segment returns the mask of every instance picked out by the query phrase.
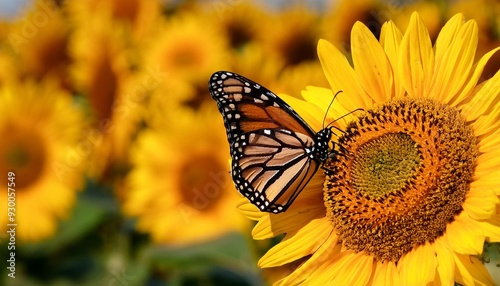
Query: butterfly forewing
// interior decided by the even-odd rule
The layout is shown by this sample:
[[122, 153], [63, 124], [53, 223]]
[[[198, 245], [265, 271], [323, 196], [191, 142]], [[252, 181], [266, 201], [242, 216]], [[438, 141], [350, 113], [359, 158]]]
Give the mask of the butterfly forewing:
[[228, 72], [218, 72], [213, 75], [209, 84], [209, 88], [212, 96], [217, 102], [219, 109], [223, 116], [225, 125], [228, 132], [229, 141], [237, 135], [248, 132], [266, 128], [269, 129], [281, 128], [300, 133], [313, 137], [315, 133], [300, 117], [291, 107], [269, 90], [250, 80], [236, 74]]
[[315, 173], [321, 163], [313, 155], [316, 133], [283, 101], [273, 93], [256, 83], [236, 74], [228, 72], [217, 72], [212, 77], [209, 83], [210, 92], [217, 103], [224, 120], [231, 151], [232, 163], [232, 177], [238, 191], [246, 197], [262, 211], [278, 213], [286, 210]]

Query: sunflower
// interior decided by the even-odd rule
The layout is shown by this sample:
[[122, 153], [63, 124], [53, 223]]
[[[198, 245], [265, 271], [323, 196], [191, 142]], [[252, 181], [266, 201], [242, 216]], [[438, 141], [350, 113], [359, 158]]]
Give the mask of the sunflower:
[[145, 49], [144, 66], [157, 67], [168, 76], [169, 81], [182, 80], [196, 81], [202, 78], [204, 82], [214, 70], [227, 68], [229, 58], [227, 41], [219, 27], [210, 22], [203, 21], [201, 17], [196, 14], [179, 13], [160, 23], [159, 31], [156, 37], [151, 40], [149, 47]]
[[114, 22], [131, 32], [137, 41], [141, 41], [145, 37], [149, 36], [154, 29], [155, 23], [160, 16], [161, 8], [161, 1], [153, 0], [148, 1], [132, 0], [119, 1], [115, 0], [88, 0], [86, 1], [65, 1], [65, 8], [69, 13], [71, 20], [78, 26], [84, 26], [91, 19], [97, 15], [98, 17], [107, 16]]
[[383, 25], [379, 42], [364, 24], [354, 23], [351, 36], [353, 68], [339, 50], [323, 39], [318, 43], [318, 54], [331, 89], [309, 87], [303, 94], [307, 102], [291, 101], [293, 107], [318, 129], [324, 113], [335, 92], [341, 91], [329, 113], [330, 119], [361, 107], [364, 111], [335, 122], [344, 131], [337, 140], [337, 155], [325, 163], [326, 175], [317, 173], [286, 213], [274, 215], [260, 212], [248, 202], [239, 206], [248, 217], [258, 221], [252, 233], [255, 239], [266, 239], [286, 232], [286, 237], [259, 260], [259, 267], [276, 268], [281, 272], [291, 266], [290, 274], [278, 281], [279, 285], [311, 284], [322, 285], [452, 285], [454, 281], [463, 285], [494, 285], [492, 279], [477, 256], [482, 253], [484, 242], [500, 242], [500, 148], [500, 89], [500, 72], [478, 86], [478, 80], [485, 65], [498, 48], [489, 52], [474, 64], [478, 35], [476, 21], [465, 21], [461, 13], [452, 17], [442, 29], [433, 48], [428, 32], [418, 14], [414, 12], [404, 36], [391, 21]]
[[287, 66], [293, 66], [308, 62], [314, 61], [316, 54], [316, 43], [320, 37], [319, 15], [310, 9], [303, 6], [298, 6], [273, 16], [269, 22], [273, 27], [272, 31], [268, 29], [263, 35], [263, 45], [271, 56], [269, 57], [276, 57]]
[[88, 132], [93, 139], [94, 144], [88, 158], [92, 161], [90, 175], [96, 178], [106, 174], [116, 161], [123, 161], [130, 139], [126, 137], [133, 132], [137, 120], [135, 114], [138, 110], [138, 102], [133, 102], [136, 97], [142, 99], [145, 90], [157, 85], [146, 72], [142, 80], [148, 85], [141, 83], [141, 79], [133, 76], [129, 51], [126, 39], [125, 30], [105, 16], [99, 14], [94, 17], [84, 26], [78, 27], [72, 35], [70, 46], [70, 52], [74, 60], [71, 70], [76, 89], [85, 96], [89, 103], [94, 120], [92, 130]]
[[[38, 241], [51, 236], [55, 233], [58, 221], [68, 216], [75, 201], [77, 191], [82, 187], [84, 158], [88, 141], [84, 140], [82, 132], [84, 125], [82, 111], [76, 108], [70, 95], [59, 89], [55, 83], [43, 82], [36, 84], [28, 81], [22, 84], [10, 83], [3, 85], [0, 91], [0, 132], [1, 136], [0, 151], [1, 158], [0, 168], [3, 175], [1, 179], [2, 185], [7, 186], [7, 173], [12, 171], [15, 175], [15, 211], [16, 235], [19, 240], [26, 242]], [[2, 227], [7, 226], [7, 208], [0, 208], [0, 216], [3, 222]], [[0, 199], [3, 205], [7, 206], [7, 191], [0, 193]]]
[[69, 89], [70, 85], [70, 80], [68, 76], [68, 69], [70, 62], [70, 58], [68, 53], [69, 33], [70, 31], [63, 14], [58, 8], [48, 4], [48, 1], [36, 1], [34, 7], [25, 13], [22, 19], [13, 24], [8, 37], [9, 46], [17, 57], [19, 69], [23, 78], [32, 78], [39, 80], [48, 76], [58, 79], [61, 84]]
[[199, 242], [215, 238], [230, 231], [241, 230], [247, 227], [247, 220], [241, 215], [232, 215], [236, 202], [240, 198], [229, 177], [229, 165], [227, 159], [228, 148], [224, 131], [219, 128], [221, 122], [219, 114], [215, 110], [202, 107], [197, 113], [188, 108], [170, 112], [171, 119], [164, 123], [164, 128], [147, 129], [139, 134], [136, 147], [131, 153], [133, 168], [126, 180], [126, 189], [123, 208], [125, 214], [138, 217], [137, 227], [140, 231], [149, 233], [155, 243], [186, 244]]
[[321, 36], [330, 41], [336, 46], [340, 46], [343, 52], [347, 52], [349, 48], [350, 38], [350, 30], [353, 24], [357, 21], [364, 23], [369, 26], [373, 33], [378, 36], [380, 33], [380, 27], [387, 16], [385, 12], [384, 6], [380, 1], [374, 0], [341, 0], [339, 1], [335, 1], [332, 6], [325, 13], [325, 17], [322, 17], [321, 30]]
[[230, 46], [234, 49], [237, 50], [250, 43], [260, 41], [266, 32], [265, 30], [268, 26], [264, 23], [271, 23], [270, 15], [264, 11], [261, 7], [252, 2], [247, 2], [237, 3], [237, 5], [232, 5], [232, 3], [216, 2], [210, 2], [210, 4], [204, 2], [199, 8], [208, 11], [206, 22], [212, 21], [221, 26], [221, 29], [225, 34]]

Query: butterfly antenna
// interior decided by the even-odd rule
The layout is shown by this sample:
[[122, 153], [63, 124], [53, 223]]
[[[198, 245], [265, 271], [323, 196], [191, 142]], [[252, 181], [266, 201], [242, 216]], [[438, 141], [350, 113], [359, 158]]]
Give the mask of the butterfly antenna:
[[361, 111], [365, 111], [364, 110], [363, 108], [358, 108], [356, 109], [351, 111], [346, 114], [342, 115], [341, 117], [337, 118], [331, 122], [325, 127], [324, 128], [330, 127], [330, 126], [335, 128], [337, 129], [339, 129], [332, 125], [332, 124], [337, 121], [345, 117], [350, 115], [355, 112]]
[[[323, 130], [325, 128], [326, 128], [324, 124], [325, 124], [327, 115], [329, 111], [329, 110], [331, 107], [336, 98], [339, 93], [344, 92], [341, 90], [339, 90], [334, 96], [331, 101], [327, 108], [326, 112], [325, 113], [322, 125]], [[328, 125], [327, 126], [328, 128]]]

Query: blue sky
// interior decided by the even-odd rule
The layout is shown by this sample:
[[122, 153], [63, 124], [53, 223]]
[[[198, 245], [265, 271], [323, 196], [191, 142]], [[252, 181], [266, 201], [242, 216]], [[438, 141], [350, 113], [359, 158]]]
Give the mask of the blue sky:
[[21, 10], [24, 6], [31, 2], [30, 0], [0, 0], [0, 17], [5, 18], [13, 18], [18, 14], [17, 12]]

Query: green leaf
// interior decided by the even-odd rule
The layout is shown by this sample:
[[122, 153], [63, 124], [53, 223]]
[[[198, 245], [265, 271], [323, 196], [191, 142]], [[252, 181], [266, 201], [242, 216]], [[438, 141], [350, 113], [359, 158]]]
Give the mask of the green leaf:
[[103, 209], [96, 206], [88, 201], [83, 199], [79, 199], [73, 210], [72, 216], [68, 220], [61, 222], [59, 229], [54, 236], [47, 240], [32, 244], [23, 245], [19, 248], [25, 255], [34, 256], [43, 256], [58, 250], [62, 248], [81, 237], [93, 229], [102, 219], [105, 213]]

